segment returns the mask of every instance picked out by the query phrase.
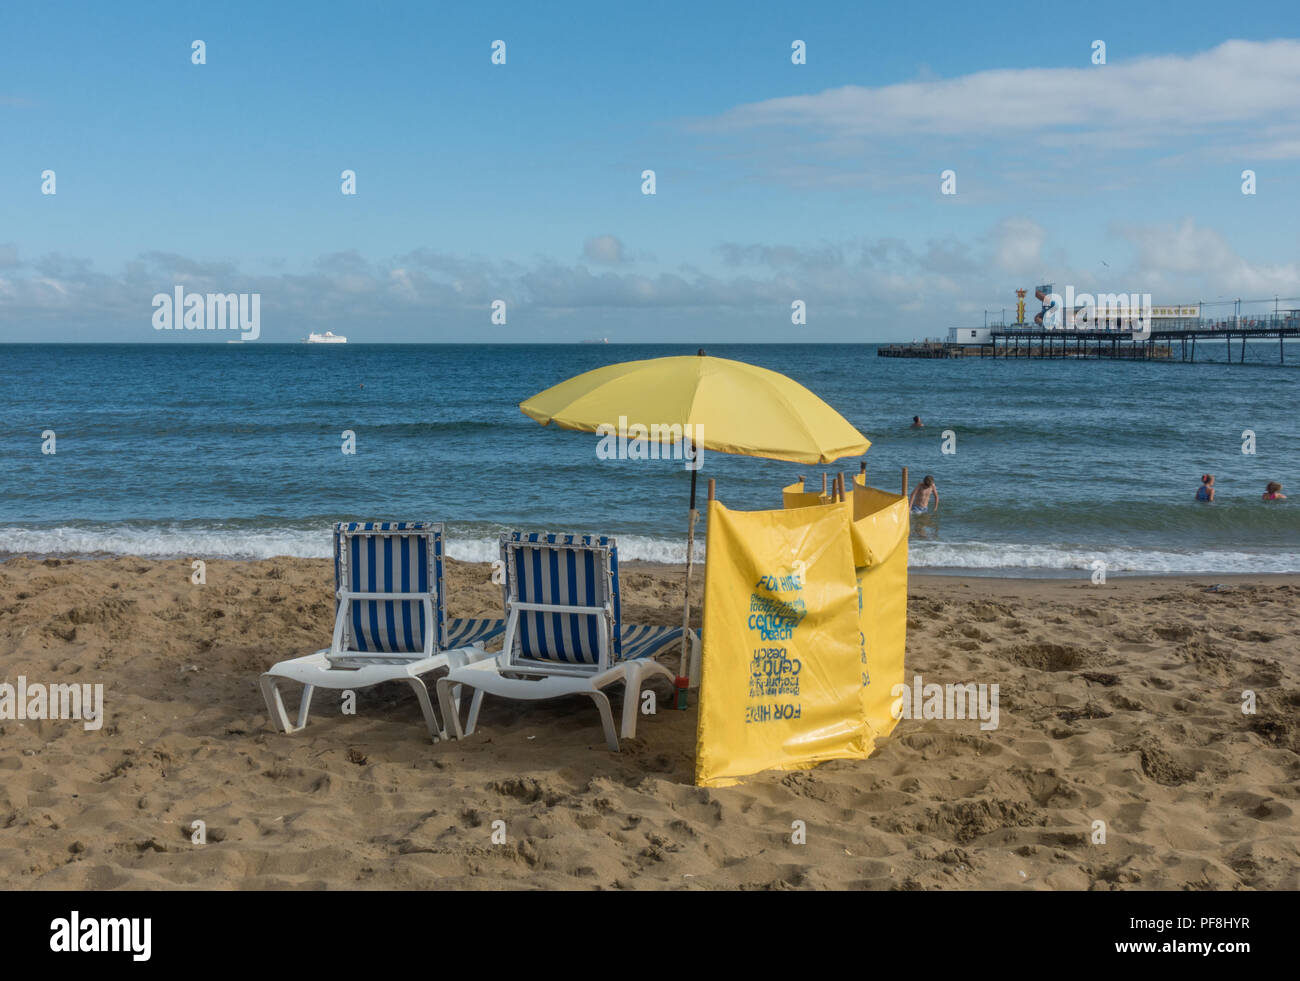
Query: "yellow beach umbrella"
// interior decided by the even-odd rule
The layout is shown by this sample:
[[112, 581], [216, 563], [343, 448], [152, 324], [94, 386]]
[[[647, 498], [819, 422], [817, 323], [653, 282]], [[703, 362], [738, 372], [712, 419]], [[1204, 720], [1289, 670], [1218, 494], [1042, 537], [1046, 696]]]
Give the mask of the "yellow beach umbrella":
[[634, 424], [691, 427], [686, 431], [703, 435], [700, 442], [705, 450], [806, 463], [822, 463], [865, 453], [871, 443], [834, 409], [808, 389], [783, 374], [743, 362], [699, 355], [660, 358], [614, 364], [583, 373], [544, 391], [519, 404], [524, 414], [544, 425], [554, 423], [566, 429], [594, 432], [603, 425], [617, 426], [621, 417]]
[[[519, 409], [540, 424], [587, 432], [629, 432], [629, 437], [672, 443], [682, 441], [692, 456], [698, 449], [805, 463], [823, 463], [865, 453], [871, 443], [839, 413], [804, 386], [778, 372], [742, 362], [706, 356], [702, 350], [695, 356], [676, 356], [613, 364], [580, 374], [522, 402]], [[697, 521], [696, 482], [698, 467], [691, 469], [690, 518], [688, 533], [684, 633], [689, 627], [689, 603], [695, 526]], [[687, 639], [683, 636], [679, 680], [687, 674]]]

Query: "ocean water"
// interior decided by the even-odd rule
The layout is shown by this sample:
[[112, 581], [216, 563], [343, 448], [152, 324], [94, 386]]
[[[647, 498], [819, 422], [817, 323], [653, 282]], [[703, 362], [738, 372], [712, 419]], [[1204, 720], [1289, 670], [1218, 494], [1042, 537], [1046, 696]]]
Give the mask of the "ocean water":
[[[269, 344], [0, 345], [0, 558], [16, 554], [248, 557], [329, 555], [331, 523], [341, 519], [431, 519], [447, 523], [449, 555], [474, 561], [493, 558], [497, 533], [507, 528], [617, 533], [624, 558], [683, 562], [689, 473], [675, 461], [599, 461], [594, 436], [538, 426], [518, 412], [518, 402], [578, 372], [617, 361], [695, 352], [669, 345], [273, 345]], [[1106, 561], [1109, 573], [1300, 572], [1300, 370], [1293, 366], [1052, 361], [931, 361], [876, 358], [874, 345], [706, 345], [709, 353], [782, 370], [825, 398], [874, 442], [865, 459], [872, 484], [896, 491], [902, 467], [936, 477], [942, 501], [939, 515], [913, 524], [912, 568], [1036, 576], [1087, 575], [1094, 560]], [[804, 473], [815, 483], [829, 469], [706, 452], [701, 478], [716, 477], [720, 498], [735, 508], [780, 507], [780, 487]], [[1201, 473], [1217, 475], [1218, 502], [1207, 506], [1193, 500]], [[1266, 505], [1259, 497], [1269, 479], [1283, 481], [1294, 500]], [[356, 432], [356, 455], [341, 453], [343, 430]], [[42, 454], [42, 432], [55, 431], [57, 453]], [[942, 453], [946, 429], [955, 436], [955, 454]], [[1242, 453], [1245, 430], [1254, 432], [1254, 454]], [[856, 458], [832, 465], [856, 473]], [[909, 428], [916, 413], [926, 428]]]

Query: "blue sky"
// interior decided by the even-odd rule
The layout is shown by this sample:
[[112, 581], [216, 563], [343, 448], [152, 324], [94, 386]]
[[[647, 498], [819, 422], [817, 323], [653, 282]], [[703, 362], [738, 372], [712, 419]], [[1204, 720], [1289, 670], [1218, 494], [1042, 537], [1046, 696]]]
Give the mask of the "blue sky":
[[[1084, 290], [1151, 291], [1156, 302], [1300, 294], [1300, 32], [1296, 3], [1156, 5], [905, 5], [753, 3], [575, 4], [185, 3], [5, 5], [0, 26], [0, 340], [187, 341], [226, 338], [153, 331], [151, 297], [180, 285], [192, 291], [260, 292], [263, 341], [292, 341], [313, 329], [344, 331], [355, 341], [566, 341], [604, 335], [615, 341], [871, 341], [937, 334], [1014, 303], [1014, 289], [1048, 281]], [[507, 300], [507, 325], [489, 323], [491, 300]], [[807, 302], [808, 325], [790, 325], [791, 300]], [[357, 195], [340, 194], [342, 170], [357, 172]], [[641, 194], [641, 170], [656, 170], [657, 194]], [[957, 194], [939, 194], [944, 169], [957, 172]], [[791, 64], [792, 40], [807, 42], [807, 65]], [[1257, 172], [1257, 194], [1241, 194], [1242, 170]], [[490, 64], [493, 40], [506, 41], [507, 64]], [[206, 65], [191, 64], [192, 40], [206, 42]], [[56, 171], [57, 194], [41, 194], [41, 173]], [[1105, 40], [1107, 64], [1093, 66], [1091, 43]]]

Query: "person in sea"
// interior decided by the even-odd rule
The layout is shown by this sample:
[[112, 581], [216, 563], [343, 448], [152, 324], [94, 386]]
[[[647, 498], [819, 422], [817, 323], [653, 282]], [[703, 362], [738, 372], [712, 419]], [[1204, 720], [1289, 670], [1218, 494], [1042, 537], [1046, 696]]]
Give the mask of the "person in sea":
[[919, 416], [914, 416], [912, 423], [911, 428], [923, 428], [924, 425]]
[[1196, 500], [1200, 501], [1213, 502], [1215, 498], [1214, 476], [1211, 474], [1204, 474], [1201, 479], [1201, 485], [1196, 492]]
[[1272, 500], [1286, 500], [1286, 495], [1282, 494], [1283, 485], [1279, 482], [1274, 481], [1268, 483], [1266, 490], [1262, 496], [1262, 499], [1267, 501]]
[[927, 513], [930, 500], [933, 496], [936, 513], [939, 506], [939, 495], [934, 479], [931, 475], [926, 475], [922, 481], [914, 490], [911, 497], [911, 514], [922, 514]]

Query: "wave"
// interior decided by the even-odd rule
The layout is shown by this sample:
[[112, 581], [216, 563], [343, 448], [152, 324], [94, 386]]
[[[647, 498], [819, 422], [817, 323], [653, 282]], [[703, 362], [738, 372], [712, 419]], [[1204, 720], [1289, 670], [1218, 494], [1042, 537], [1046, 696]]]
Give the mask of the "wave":
[[1011, 544], [919, 542], [914, 539], [909, 548], [909, 567], [915, 569], [1001, 572], [1010, 576], [1034, 576], [1071, 571], [1093, 571], [1095, 562], [1104, 562], [1106, 574], [1166, 574], [1291, 573], [1300, 572], [1300, 552], [1271, 550], [1252, 551], [1225, 549], [1173, 549], [1053, 544]]
[[[684, 540], [659, 539], [647, 536], [616, 534], [620, 561], [642, 561], [664, 564], [680, 565], [686, 562], [686, 544]], [[473, 562], [488, 562], [499, 558], [498, 541], [495, 537], [490, 539], [460, 540], [448, 538], [446, 548], [448, 556], [457, 560]], [[696, 564], [703, 564], [705, 557], [703, 543], [697, 539], [694, 557]]]
[[[131, 555], [154, 559], [203, 558], [258, 560], [281, 556], [299, 558], [331, 558], [332, 544], [327, 524], [308, 529], [277, 527], [258, 529], [223, 527], [190, 528], [179, 525], [157, 526], [116, 525], [104, 527], [0, 527], [0, 559], [19, 555], [38, 556], [101, 557]], [[684, 565], [687, 549], [684, 541], [632, 534], [616, 535], [621, 559]], [[470, 562], [490, 562], [498, 557], [498, 529], [487, 535], [480, 529], [468, 531], [451, 524], [446, 527], [445, 548], [449, 558]], [[702, 542], [696, 542], [695, 561], [703, 563], [705, 553]]]
[[[1077, 544], [1024, 544], [973, 542], [930, 542], [912, 539], [908, 564], [915, 570], [986, 572], [1015, 576], [1036, 577], [1081, 571], [1090, 573], [1097, 561], [1105, 562], [1107, 574], [1300, 573], [1300, 551], [1280, 549], [1213, 549], [1100, 546]], [[91, 557], [130, 555], [159, 559], [196, 557], [253, 560], [276, 557], [327, 558], [332, 554], [327, 522], [307, 527], [248, 527], [127, 524], [84, 527], [0, 526], [0, 559], [16, 555]], [[617, 534], [621, 559], [678, 565], [685, 563], [686, 547], [684, 539], [637, 534]], [[446, 549], [448, 556], [459, 561], [487, 562], [497, 558], [497, 537], [503, 527], [459, 527], [453, 523], [447, 526]], [[696, 542], [695, 561], [703, 562], [705, 553], [702, 540]]]

